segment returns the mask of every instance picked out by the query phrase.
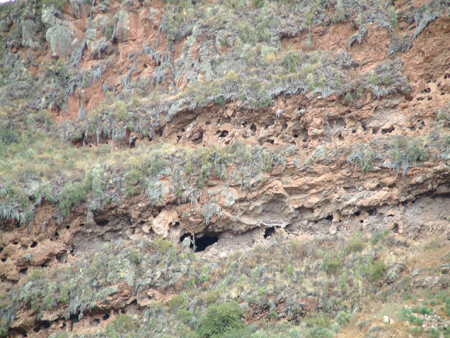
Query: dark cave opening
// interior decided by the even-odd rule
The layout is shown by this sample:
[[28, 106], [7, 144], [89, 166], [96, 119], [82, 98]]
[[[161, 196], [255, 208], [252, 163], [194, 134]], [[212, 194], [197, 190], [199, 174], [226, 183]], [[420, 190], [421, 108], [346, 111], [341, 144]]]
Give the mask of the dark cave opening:
[[267, 238], [271, 236], [275, 233], [275, 228], [273, 227], [268, 227], [270, 228], [266, 228], [264, 234], [264, 238]]
[[33, 329], [34, 333], [35, 331], [36, 333], [42, 331], [40, 330], [44, 330], [50, 328], [50, 322], [48, 321], [43, 321], [41, 322], [40, 322], [38, 326]]
[[195, 252], [199, 252], [203, 251], [209, 246], [219, 241], [217, 236], [203, 236], [203, 237], [195, 239], [195, 245], [196, 247]]
[[214, 243], [218, 242], [218, 236], [209, 235], [205, 235], [202, 237], [198, 238], [194, 238], [194, 242], [193, 244], [192, 241], [192, 235], [190, 234], [184, 234], [180, 239], [180, 244], [186, 238], [191, 238], [190, 244], [190, 248], [193, 249], [194, 248], [194, 244], [195, 242], [195, 252], [200, 252], [205, 251], [205, 249], [209, 246], [213, 245]]

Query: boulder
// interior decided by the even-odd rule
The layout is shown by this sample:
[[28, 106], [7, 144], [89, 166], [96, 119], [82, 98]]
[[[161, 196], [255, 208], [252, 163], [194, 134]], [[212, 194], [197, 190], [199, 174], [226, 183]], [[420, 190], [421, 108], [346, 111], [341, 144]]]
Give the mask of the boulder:
[[73, 37], [73, 33], [67, 26], [63, 25], [56, 25], [56, 26], [49, 28], [46, 33], [46, 38], [49, 43], [52, 50], [55, 55], [62, 56], [67, 56], [71, 54], [71, 45]]

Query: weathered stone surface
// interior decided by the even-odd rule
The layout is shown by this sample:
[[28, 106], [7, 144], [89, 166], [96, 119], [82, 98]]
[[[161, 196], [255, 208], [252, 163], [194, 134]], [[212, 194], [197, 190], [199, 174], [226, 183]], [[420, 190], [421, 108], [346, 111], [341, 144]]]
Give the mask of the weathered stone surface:
[[130, 22], [128, 13], [124, 10], [120, 10], [117, 15], [116, 33], [115, 35], [118, 40], [118, 41], [123, 42], [127, 40], [130, 29]]
[[37, 35], [38, 23], [32, 20], [25, 20], [22, 24], [22, 45], [27, 48], [30, 48], [34, 50], [38, 48], [41, 48], [40, 44], [37, 40]]
[[73, 34], [71, 30], [67, 26], [63, 25], [57, 25], [48, 29], [46, 33], [46, 38], [49, 43], [52, 50], [55, 55], [62, 56], [68, 56], [72, 52], [71, 47], [72, 40], [73, 38]]
[[152, 227], [153, 231], [164, 238], [168, 236], [170, 228], [170, 226], [174, 226], [173, 225], [180, 220], [178, 214], [176, 210], [165, 210], [165, 209], [161, 211], [161, 213], [153, 220], [152, 225]]

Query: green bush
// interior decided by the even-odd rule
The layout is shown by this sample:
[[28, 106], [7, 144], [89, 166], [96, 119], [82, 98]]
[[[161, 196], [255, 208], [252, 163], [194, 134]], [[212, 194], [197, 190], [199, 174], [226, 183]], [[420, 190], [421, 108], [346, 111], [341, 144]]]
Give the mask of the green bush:
[[0, 145], [2, 142], [6, 145], [8, 145], [10, 144], [18, 141], [18, 136], [12, 129], [5, 127], [0, 126]]
[[352, 252], [359, 252], [363, 250], [365, 246], [365, 244], [361, 239], [355, 238], [351, 240], [350, 240], [348, 244], [348, 249]]
[[378, 243], [379, 241], [383, 241], [386, 236], [387, 236], [388, 232], [387, 230], [383, 231], [380, 231], [372, 234], [371, 244], [372, 243], [374, 245]]
[[180, 295], [176, 295], [168, 302], [168, 306], [172, 309], [181, 307], [183, 305], [184, 301], [184, 297]]
[[417, 313], [419, 313], [423, 315], [427, 314], [427, 315], [431, 314], [432, 310], [427, 308], [428, 307], [424, 306], [420, 308], [418, 307], [413, 307], [412, 312]]
[[427, 336], [427, 337], [434, 338], [439, 338], [440, 336], [439, 331], [437, 329], [433, 328], [430, 328], [426, 330]]
[[64, 217], [68, 216], [72, 207], [81, 202], [85, 201], [88, 190], [84, 182], [73, 182], [75, 183], [70, 183], [65, 186], [62, 190], [60, 194], [60, 198], [59, 205], [61, 212]]
[[419, 326], [422, 326], [423, 325], [423, 321], [422, 319], [417, 317], [413, 315], [409, 315], [408, 317], [408, 321], [413, 324], [415, 324]]
[[232, 302], [230, 303], [225, 303], [220, 305], [214, 304], [209, 306], [205, 315], [200, 319], [198, 328], [197, 329], [198, 338], [220, 337], [224, 337], [224, 335], [233, 331], [243, 329], [243, 324], [241, 318], [243, 314], [242, 310], [237, 302]]
[[334, 337], [334, 333], [330, 330], [329, 329], [316, 327], [308, 331], [308, 337], [313, 338], [332, 338]]
[[129, 316], [125, 314], [119, 314], [116, 318], [112, 323], [108, 325], [107, 330], [108, 336], [111, 337], [115, 337], [124, 335], [136, 330], [139, 326], [140, 325], [136, 322]]
[[338, 259], [334, 259], [326, 262], [326, 271], [331, 274], [335, 274], [339, 271], [340, 265], [340, 263]]
[[372, 282], [377, 280], [381, 278], [384, 274], [386, 270], [386, 268], [384, 262], [380, 260], [376, 261], [375, 261], [372, 267], [370, 275], [370, 281]]
[[179, 309], [177, 312], [177, 316], [179, 320], [183, 322], [184, 324], [189, 325], [193, 322], [192, 321], [193, 318], [191, 314], [188, 310], [184, 309]]
[[339, 311], [338, 315], [336, 316], [336, 320], [339, 325], [345, 325], [350, 322], [351, 316], [352, 315], [344, 311]]
[[7, 337], [8, 335], [8, 331], [6, 329], [2, 328], [0, 328], [0, 337]]

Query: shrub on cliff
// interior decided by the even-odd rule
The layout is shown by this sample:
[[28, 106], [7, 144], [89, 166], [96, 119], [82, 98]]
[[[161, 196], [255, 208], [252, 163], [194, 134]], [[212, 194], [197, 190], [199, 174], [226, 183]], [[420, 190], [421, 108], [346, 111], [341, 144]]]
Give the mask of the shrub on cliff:
[[377, 280], [381, 278], [384, 274], [386, 270], [386, 267], [383, 261], [379, 260], [377, 261], [375, 261], [372, 267], [371, 273], [369, 279], [372, 282]]
[[238, 303], [234, 302], [226, 303], [220, 305], [214, 304], [208, 307], [206, 314], [200, 319], [198, 328], [197, 329], [198, 338], [222, 337], [226, 334], [243, 328], [243, 324], [241, 320], [243, 313]]

